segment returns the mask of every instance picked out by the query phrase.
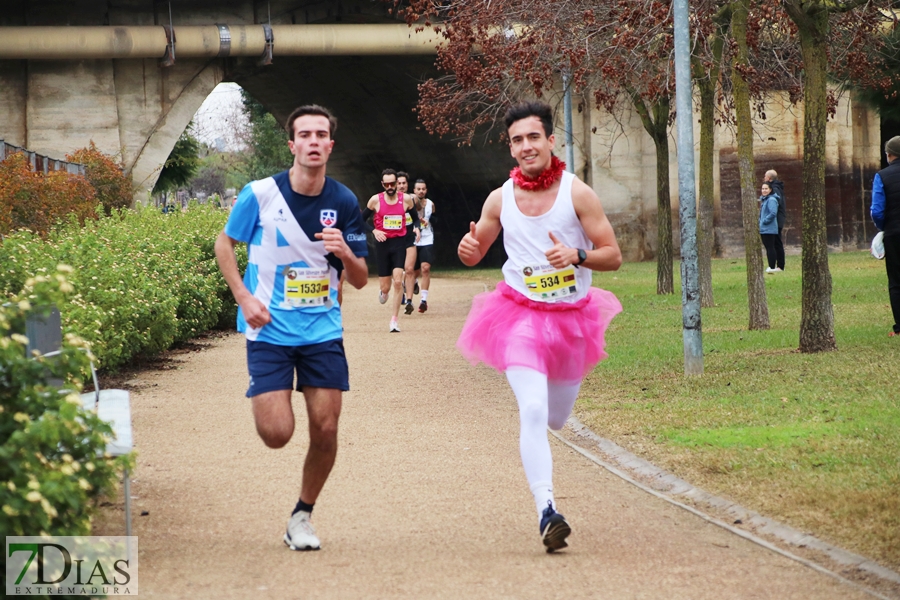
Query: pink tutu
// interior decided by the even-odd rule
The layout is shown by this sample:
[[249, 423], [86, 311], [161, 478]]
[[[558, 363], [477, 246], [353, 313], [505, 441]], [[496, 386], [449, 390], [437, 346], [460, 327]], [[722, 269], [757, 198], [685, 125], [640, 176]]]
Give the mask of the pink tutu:
[[622, 306], [613, 293], [592, 286], [587, 296], [574, 303], [543, 303], [530, 300], [501, 281], [493, 292], [482, 293], [475, 296], [471, 309], [457, 343], [458, 350], [474, 365], [481, 361], [502, 373], [512, 366], [526, 367], [546, 374], [551, 381], [579, 381], [608, 355], [604, 352], [604, 332], [615, 315], [622, 311]]

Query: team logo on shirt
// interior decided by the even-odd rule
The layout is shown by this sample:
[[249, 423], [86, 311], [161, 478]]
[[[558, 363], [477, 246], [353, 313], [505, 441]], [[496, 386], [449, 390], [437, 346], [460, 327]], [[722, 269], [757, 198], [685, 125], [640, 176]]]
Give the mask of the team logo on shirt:
[[320, 211], [320, 223], [325, 227], [331, 227], [336, 224], [337, 218], [336, 210], [332, 209], [324, 209]]

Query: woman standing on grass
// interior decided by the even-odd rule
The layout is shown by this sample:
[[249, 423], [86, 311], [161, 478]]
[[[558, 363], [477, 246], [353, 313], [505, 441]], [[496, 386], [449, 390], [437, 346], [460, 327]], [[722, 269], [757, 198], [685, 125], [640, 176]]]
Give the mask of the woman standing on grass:
[[777, 256], [776, 247], [776, 239], [778, 235], [777, 213], [778, 209], [778, 198], [777, 194], [773, 193], [769, 183], [764, 182], [761, 187], [760, 206], [759, 229], [763, 244], [765, 247], [769, 267], [766, 270], [767, 273], [779, 272], [783, 270], [775, 265]]

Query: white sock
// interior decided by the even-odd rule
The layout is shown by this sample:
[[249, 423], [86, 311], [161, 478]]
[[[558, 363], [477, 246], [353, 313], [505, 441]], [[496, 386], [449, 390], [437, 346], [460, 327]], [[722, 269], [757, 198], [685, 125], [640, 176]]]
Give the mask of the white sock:
[[535, 502], [539, 521], [542, 518], [544, 510], [548, 507], [548, 503], [555, 510], [556, 506], [552, 487], [552, 483], [539, 483], [532, 486], [531, 487]]
[[427, 299], [429, 291], [427, 290], [421, 290], [421, 300], [423, 301], [427, 301]]
[[539, 519], [548, 502], [553, 502], [552, 481], [552, 457], [547, 435], [548, 413], [548, 383], [546, 375], [535, 370], [518, 367], [513, 367], [506, 371], [507, 378], [518, 402], [520, 419], [520, 453], [527, 480], [534, 497]]

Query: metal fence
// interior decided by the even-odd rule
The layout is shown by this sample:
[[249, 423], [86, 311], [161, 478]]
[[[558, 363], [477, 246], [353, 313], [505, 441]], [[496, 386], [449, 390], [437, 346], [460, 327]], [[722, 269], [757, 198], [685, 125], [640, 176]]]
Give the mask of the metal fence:
[[53, 171], [65, 171], [72, 174], [85, 176], [85, 166], [81, 164], [68, 162], [51, 158], [23, 148], [6, 143], [3, 139], [0, 139], [0, 162], [10, 155], [19, 152], [24, 153], [34, 170], [46, 174]]

